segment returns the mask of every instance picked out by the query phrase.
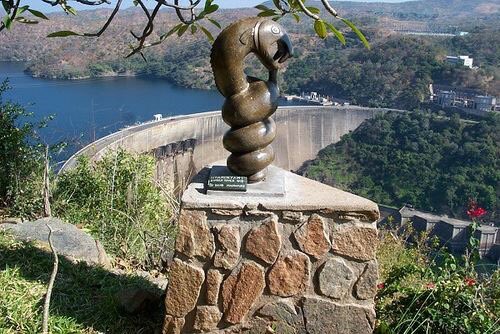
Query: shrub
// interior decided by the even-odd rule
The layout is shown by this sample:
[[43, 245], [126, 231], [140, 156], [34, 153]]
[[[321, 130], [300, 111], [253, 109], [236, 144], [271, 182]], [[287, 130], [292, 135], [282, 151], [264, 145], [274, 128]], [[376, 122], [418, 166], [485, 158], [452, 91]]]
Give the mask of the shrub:
[[162, 255], [170, 248], [173, 241], [174, 228], [171, 219], [175, 217], [176, 203], [154, 180], [155, 161], [153, 157], [145, 155], [135, 155], [120, 149], [104, 156], [101, 160], [92, 165], [87, 158], [81, 157], [76, 168], [60, 175], [55, 185], [53, 209], [56, 215], [87, 230], [102, 241], [107, 251], [128, 261], [149, 268], [162, 268]]
[[0, 86], [0, 208], [7, 209], [7, 214], [24, 218], [32, 218], [38, 216], [41, 212], [43, 207], [42, 194], [44, 159], [44, 147], [37, 133], [38, 130], [46, 125], [46, 119], [36, 123], [28, 121], [33, 114], [26, 111], [21, 105], [3, 100], [3, 93], [10, 88], [5, 80]]
[[[385, 238], [382, 241], [378, 254], [383, 282], [379, 284], [379, 292], [377, 296], [377, 312], [379, 324], [376, 334], [418, 333], [462, 334], [495, 334], [500, 330], [500, 306], [498, 302], [500, 295], [500, 270], [496, 270], [492, 275], [481, 275], [477, 273], [478, 255], [477, 251], [478, 243], [474, 237], [470, 237], [468, 253], [461, 258], [453, 256], [443, 247], [436, 252], [418, 242], [409, 248], [400, 237]], [[475, 222], [472, 226], [471, 236], [477, 226]]]

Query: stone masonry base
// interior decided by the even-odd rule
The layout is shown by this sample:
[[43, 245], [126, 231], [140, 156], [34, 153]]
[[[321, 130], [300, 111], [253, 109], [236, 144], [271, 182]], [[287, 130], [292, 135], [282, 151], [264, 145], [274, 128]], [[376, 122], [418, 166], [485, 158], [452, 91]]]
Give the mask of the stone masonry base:
[[375, 321], [374, 304], [378, 271], [375, 255], [377, 240], [376, 222], [379, 213], [375, 203], [362, 198], [301, 177], [283, 170], [278, 170], [285, 175], [286, 195], [279, 198], [255, 198], [235, 196], [226, 197], [204, 195], [203, 182], [206, 175], [203, 171], [184, 193], [180, 215], [175, 257], [170, 268], [169, 282], [166, 293], [166, 315], [163, 328], [163, 334], [186, 333], [324, 333], [355, 334], [372, 333]]

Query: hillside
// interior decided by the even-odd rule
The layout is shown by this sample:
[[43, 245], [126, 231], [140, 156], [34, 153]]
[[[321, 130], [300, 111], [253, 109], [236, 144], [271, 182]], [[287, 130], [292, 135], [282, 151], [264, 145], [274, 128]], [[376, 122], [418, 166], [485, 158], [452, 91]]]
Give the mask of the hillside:
[[365, 196], [380, 203], [398, 206], [408, 203], [422, 209], [463, 218], [469, 198], [474, 198], [492, 214], [491, 218], [498, 221], [498, 209], [500, 202], [500, 146], [500, 117], [494, 116], [476, 123], [466, 123], [455, 117], [449, 119], [422, 113], [390, 113], [367, 121], [352, 133], [343, 137], [341, 141], [322, 150], [316, 159], [307, 163], [298, 172], [313, 179]]
[[[347, 46], [343, 46], [331, 36], [325, 40], [314, 38], [310, 21], [298, 24], [288, 17], [282, 21], [294, 43], [297, 57], [291, 60], [283, 85], [285, 91], [315, 90], [366, 105], [417, 108], [427, 95], [427, 86], [434, 82], [473, 88], [485, 93], [500, 95], [499, 73], [500, 43], [499, 5], [487, 0], [459, 1], [434, 1], [424, 0], [397, 4], [381, 3], [335, 2], [340, 12], [354, 21], [368, 37], [373, 47], [371, 51], [364, 49], [353, 33], [337, 24], [346, 34]], [[122, 75], [145, 75], [166, 79], [180, 86], [210, 89], [214, 88], [209, 62], [210, 45], [202, 35], [185, 34], [182, 38], [171, 37], [161, 45], [146, 50], [147, 63], [138, 56], [124, 59], [129, 50], [128, 45], [134, 41], [129, 31], [139, 31], [144, 23], [142, 15], [137, 8], [122, 11], [105, 34], [99, 38], [70, 37], [66, 38], [45, 38], [48, 33], [59, 30], [97, 31], [111, 10], [105, 9], [82, 11], [74, 18], [63, 14], [52, 14], [49, 21], [34, 25], [15, 25], [12, 31], [0, 34], [0, 60], [14, 60], [27, 61], [27, 69], [33, 76], [74, 79], [92, 77]], [[481, 69], [477, 71], [444, 66], [443, 59], [447, 53], [472, 55]], [[395, 32], [402, 30], [431, 31], [459, 31], [468, 29], [472, 32], [468, 36], [451, 38], [408, 37]], [[224, 26], [240, 18], [255, 15], [258, 11], [250, 9], [219, 10], [214, 17]], [[172, 11], [165, 10], [160, 13], [152, 41], [178, 23]], [[249, 71], [254, 74], [259, 72], [256, 62], [251, 62]], [[217, 35], [217, 29], [211, 26], [212, 34]]]

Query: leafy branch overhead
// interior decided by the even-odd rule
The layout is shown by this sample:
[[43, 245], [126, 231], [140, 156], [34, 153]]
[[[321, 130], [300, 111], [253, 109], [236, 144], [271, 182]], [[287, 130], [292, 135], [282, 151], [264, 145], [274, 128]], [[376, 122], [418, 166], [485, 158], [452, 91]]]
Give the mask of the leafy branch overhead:
[[[133, 0], [134, 6], [139, 7], [144, 15], [146, 21], [143, 30], [139, 33], [129, 31], [137, 42], [129, 46], [131, 50], [127, 57], [138, 53], [143, 56], [143, 50], [149, 47], [160, 44], [169, 37], [173, 35], [182, 36], [187, 32], [194, 33], [202, 32], [211, 43], [215, 39], [208, 26], [212, 26], [221, 30], [221, 24], [210, 16], [219, 10], [219, 6], [212, 0], [155, 0], [153, 9], [145, 5], [145, 0]], [[323, 9], [306, 5], [306, 0], [273, 0], [273, 9], [261, 4], [255, 7], [260, 10], [258, 17], [269, 17], [274, 20], [278, 20], [285, 16], [290, 15], [299, 23], [302, 15], [312, 20], [315, 33], [321, 38], [326, 38], [330, 32], [344, 45], [346, 40], [342, 32], [321, 15], [324, 13], [346, 24], [358, 37], [362, 41], [366, 48], [370, 48], [368, 41], [359, 29], [349, 20], [339, 16], [338, 12], [332, 7], [328, 0], [321, 0]], [[5, 13], [0, 24], [0, 31], [11, 29], [13, 22], [29, 24], [38, 24], [38, 19], [49, 20], [46, 15], [38, 11], [31, 9], [29, 5], [22, 5], [21, 1], [27, 0], [1, 0]], [[121, 8], [123, 0], [116, 0], [115, 7], [97, 32], [77, 32], [66, 30], [50, 33], [47, 37], [66, 37], [70, 36], [99, 37], [106, 31], [113, 21]], [[180, 23], [161, 35], [153, 40], [151, 36], [155, 28], [155, 21], [160, 10], [165, 7], [173, 9]], [[67, 0], [40, 0], [52, 6], [59, 6], [66, 14], [77, 15], [76, 10], [67, 4]], [[87, 6], [99, 6], [105, 4], [111, 4], [110, 0], [73, 0]], [[30, 17], [23, 16], [23, 13], [31, 13]]]

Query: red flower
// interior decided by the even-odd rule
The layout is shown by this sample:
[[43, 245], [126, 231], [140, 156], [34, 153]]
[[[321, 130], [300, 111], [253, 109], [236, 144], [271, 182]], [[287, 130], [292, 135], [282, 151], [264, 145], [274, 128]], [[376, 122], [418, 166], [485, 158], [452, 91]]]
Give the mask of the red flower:
[[479, 218], [485, 215], [488, 212], [483, 208], [479, 207], [475, 201], [471, 200], [469, 202], [469, 208], [466, 212], [468, 216], [472, 219], [477, 218]]
[[466, 277], [464, 280], [465, 284], [468, 286], [474, 286], [476, 282], [476, 280], [472, 278]]
[[435, 288], [435, 284], [431, 282], [428, 283], [424, 286], [428, 289], [433, 289]]
[[382, 283], [377, 284], [377, 289], [384, 289], [385, 287], [385, 283], [382, 282]]
[[480, 207], [476, 207], [468, 210], [467, 211], [468, 216], [472, 219], [475, 218], [479, 218], [485, 215], [487, 212], [486, 210]]

